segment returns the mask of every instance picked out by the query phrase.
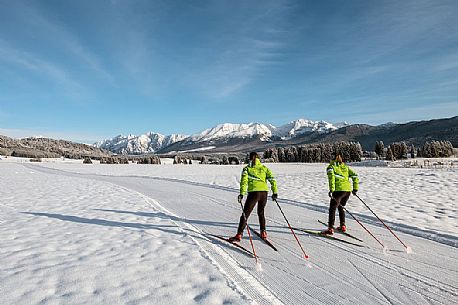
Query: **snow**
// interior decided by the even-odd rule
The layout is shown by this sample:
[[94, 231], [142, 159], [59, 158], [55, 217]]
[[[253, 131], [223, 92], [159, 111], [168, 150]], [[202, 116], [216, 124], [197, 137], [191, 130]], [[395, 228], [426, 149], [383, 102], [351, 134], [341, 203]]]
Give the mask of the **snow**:
[[126, 136], [120, 135], [117, 136], [112, 139], [108, 139], [95, 143], [94, 146], [112, 151], [113, 152], [121, 154], [136, 154], [149, 153], [157, 151], [162, 148], [170, 145], [174, 143], [182, 140], [188, 137], [184, 135], [174, 134], [166, 136], [161, 134], [152, 132], [147, 133], [139, 136], [131, 135]]
[[[452, 197], [457, 189], [457, 168], [440, 169], [356, 167], [361, 179], [360, 196], [393, 228], [398, 236], [409, 246], [407, 250], [352, 197], [347, 206], [388, 248], [383, 249], [347, 215], [349, 232], [363, 239], [363, 248], [296, 232], [309, 258], [306, 262], [276, 205], [269, 201], [266, 212], [269, 237], [280, 251], [275, 252], [255, 237], [253, 241], [263, 269], [257, 268], [253, 258], [207, 234], [233, 235], [235, 231], [241, 208], [236, 201], [238, 181], [242, 166], [195, 165], [191, 166], [149, 165], [106, 165], [57, 160], [34, 164], [8, 158], [0, 161], [0, 291], [0, 304], [206, 304], [458, 304], [457, 212]], [[292, 225], [317, 230], [323, 228], [316, 219], [326, 219], [327, 201], [327, 183], [323, 164], [267, 164], [277, 174], [282, 208]], [[248, 220], [256, 230], [257, 220], [255, 212]], [[245, 235], [241, 245], [251, 249]]]
[[333, 124], [323, 121], [314, 121], [303, 119], [299, 119], [278, 127], [268, 124], [267, 125], [253, 122], [246, 124], [223, 123], [189, 136], [174, 134], [167, 136], [158, 133], [150, 132], [140, 136], [130, 135], [127, 136], [119, 135], [113, 138], [100, 141], [94, 144], [96, 147], [105, 149], [120, 154], [137, 154], [155, 152], [170, 145], [184, 140], [188, 143], [197, 142], [206, 142], [236, 138], [249, 138], [257, 136], [263, 141], [268, 141], [274, 136], [284, 139], [289, 139], [295, 136], [308, 132], [317, 132], [322, 133], [331, 131], [337, 129]]
[[[458, 168], [438, 169], [370, 167], [354, 166], [360, 177], [360, 197], [372, 207], [374, 211], [388, 221], [405, 228], [412, 227], [417, 229], [424, 230], [424, 235], [430, 235], [432, 231], [436, 231], [440, 234], [449, 235], [458, 235], [458, 209], [454, 197], [454, 193], [458, 188]], [[158, 177], [182, 180], [225, 187], [237, 191], [242, 165], [226, 166], [216, 166], [195, 164], [191, 167], [182, 166], [176, 167], [167, 167], [131, 164], [113, 169], [109, 166], [96, 164], [84, 167], [76, 163], [67, 165], [64, 169], [76, 172], [109, 175]], [[289, 164], [267, 164], [277, 176], [280, 198], [288, 200], [299, 205], [306, 205], [317, 210], [324, 211], [328, 209], [327, 180], [325, 172], [326, 164]], [[371, 213], [353, 196], [347, 207], [350, 211], [366, 217], [368, 221], [372, 221]], [[55, 168], [62, 168], [58, 163], [46, 165]]]
[[180, 151], [181, 153], [190, 152], [194, 152], [205, 151], [212, 150], [216, 148], [216, 146], [209, 146], [205, 147], [202, 147], [194, 149], [182, 151]]
[[86, 179], [49, 175], [12, 163], [1, 165], [0, 187], [1, 204], [0, 249], [1, 283], [0, 304], [161, 304], [228, 303], [241, 304], [243, 298], [235, 287], [230, 287], [225, 277], [182, 230], [147, 198], [130, 190], [107, 183]]
[[212, 128], [207, 129], [197, 134], [191, 136], [189, 140], [193, 141], [197, 141], [204, 142], [224, 138], [240, 138], [251, 137], [257, 135], [267, 138], [271, 136], [272, 133], [269, 127], [263, 124], [255, 123], [244, 124], [240, 124], [224, 123], [225, 124], [220, 124]]
[[287, 124], [274, 128], [273, 134], [284, 139], [288, 139], [298, 135], [310, 132], [316, 132], [323, 133], [338, 129], [330, 123], [323, 121], [314, 121], [303, 119], [297, 119], [299, 120], [292, 121]]
[[242, 138], [258, 136], [263, 140], [267, 140], [274, 136], [286, 139], [308, 132], [328, 132], [337, 129], [330, 123], [323, 121], [314, 121], [303, 119], [299, 119], [278, 127], [270, 124], [267, 125], [258, 123], [240, 124], [224, 123], [205, 130], [200, 133], [192, 135], [188, 140], [193, 141], [200, 141], [204, 142], [224, 138]]

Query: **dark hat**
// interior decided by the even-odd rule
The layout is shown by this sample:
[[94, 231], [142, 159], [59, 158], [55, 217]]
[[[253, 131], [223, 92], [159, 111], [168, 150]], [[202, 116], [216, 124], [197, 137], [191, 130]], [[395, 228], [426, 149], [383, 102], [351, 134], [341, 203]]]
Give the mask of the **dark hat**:
[[343, 156], [343, 155], [341, 151], [337, 150], [336, 150], [333, 155], [334, 159], [335, 158], [340, 155], [342, 158]]
[[250, 152], [249, 157], [250, 160], [254, 158], [255, 157], [259, 158], [259, 156], [257, 152]]

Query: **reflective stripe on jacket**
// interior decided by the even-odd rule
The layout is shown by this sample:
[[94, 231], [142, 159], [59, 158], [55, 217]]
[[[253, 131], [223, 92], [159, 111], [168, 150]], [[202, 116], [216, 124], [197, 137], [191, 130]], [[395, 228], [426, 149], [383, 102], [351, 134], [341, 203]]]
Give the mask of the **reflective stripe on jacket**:
[[[343, 163], [334, 160], [330, 162], [327, 168], [327, 173], [329, 184], [329, 190], [333, 192], [336, 191], [341, 191], [350, 192], [353, 190], [358, 190], [359, 184], [359, 179], [357, 173], [355, 172], [349, 167]], [[350, 181], [351, 178], [353, 185], [353, 187]]]
[[268, 191], [267, 180], [271, 185], [271, 189], [274, 194], [277, 194], [278, 192], [276, 181], [271, 170], [261, 163], [259, 159], [256, 159], [254, 163], [246, 166], [243, 168], [241, 177], [240, 186], [240, 194], [244, 195], [248, 190], [248, 192], [261, 191]]

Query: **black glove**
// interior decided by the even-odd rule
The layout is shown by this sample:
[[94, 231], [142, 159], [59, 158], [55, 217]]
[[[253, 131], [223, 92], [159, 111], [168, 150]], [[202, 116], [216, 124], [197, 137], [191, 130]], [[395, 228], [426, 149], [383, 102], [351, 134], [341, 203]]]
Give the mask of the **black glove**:
[[356, 196], [357, 194], [357, 190], [353, 190], [352, 193], [352, 194]]
[[331, 199], [333, 196], [333, 192], [331, 191], [329, 191], [328, 195]]
[[238, 202], [241, 203], [242, 203], [243, 196], [244, 195], [240, 194], [238, 196]]
[[271, 196], [273, 201], [276, 201], [278, 198], [278, 194], [272, 194], [272, 196]]

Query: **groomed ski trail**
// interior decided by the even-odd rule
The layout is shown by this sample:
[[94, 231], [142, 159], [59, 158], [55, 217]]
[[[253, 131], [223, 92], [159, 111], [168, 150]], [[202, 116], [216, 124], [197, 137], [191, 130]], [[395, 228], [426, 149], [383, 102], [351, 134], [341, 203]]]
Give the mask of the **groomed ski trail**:
[[[414, 250], [414, 254], [406, 254], [383, 228], [370, 226], [389, 246], [390, 250], [386, 256], [366, 235], [365, 241], [370, 248], [362, 250], [350, 245], [344, 245], [322, 239], [311, 238], [302, 234], [298, 235], [306, 251], [310, 252], [310, 265], [305, 264], [291, 234], [287, 229], [276, 206], [269, 203], [266, 210], [268, 231], [278, 246], [278, 253], [261, 247], [261, 241], [254, 241], [263, 267], [262, 273], [255, 269], [253, 259], [222, 245], [215, 244], [202, 237], [204, 232], [229, 236], [235, 233], [240, 211], [233, 190], [226, 188], [212, 188], [194, 183], [137, 177], [104, 176], [70, 173], [29, 165], [35, 169], [59, 175], [68, 175], [110, 182], [140, 193], [150, 200], [154, 197], [157, 201], [151, 203], [152, 208], [161, 209], [174, 220], [188, 234], [192, 234], [193, 241], [219, 266], [221, 271], [234, 281], [254, 302], [282, 302], [286, 304], [420, 304], [426, 300], [432, 304], [455, 304], [458, 298], [456, 263], [458, 259], [455, 248], [405, 234], [403, 236]], [[290, 205], [283, 207], [292, 224], [300, 224], [310, 229], [317, 229], [316, 219], [323, 215], [305, 207]], [[353, 230], [361, 236], [365, 236], [363, 231], [358, 231], [356, 222], [348, 221]], [[244, 287], [244, 279], [258, 282], [254, 288]], [[248, 221], [252, 226], [256, 226], [257, 218], [254, 212]], [[260, 298], [252, 297], [261, 291], [268, 293]], [[242, 243], [248, 244], [246, 236]]]

